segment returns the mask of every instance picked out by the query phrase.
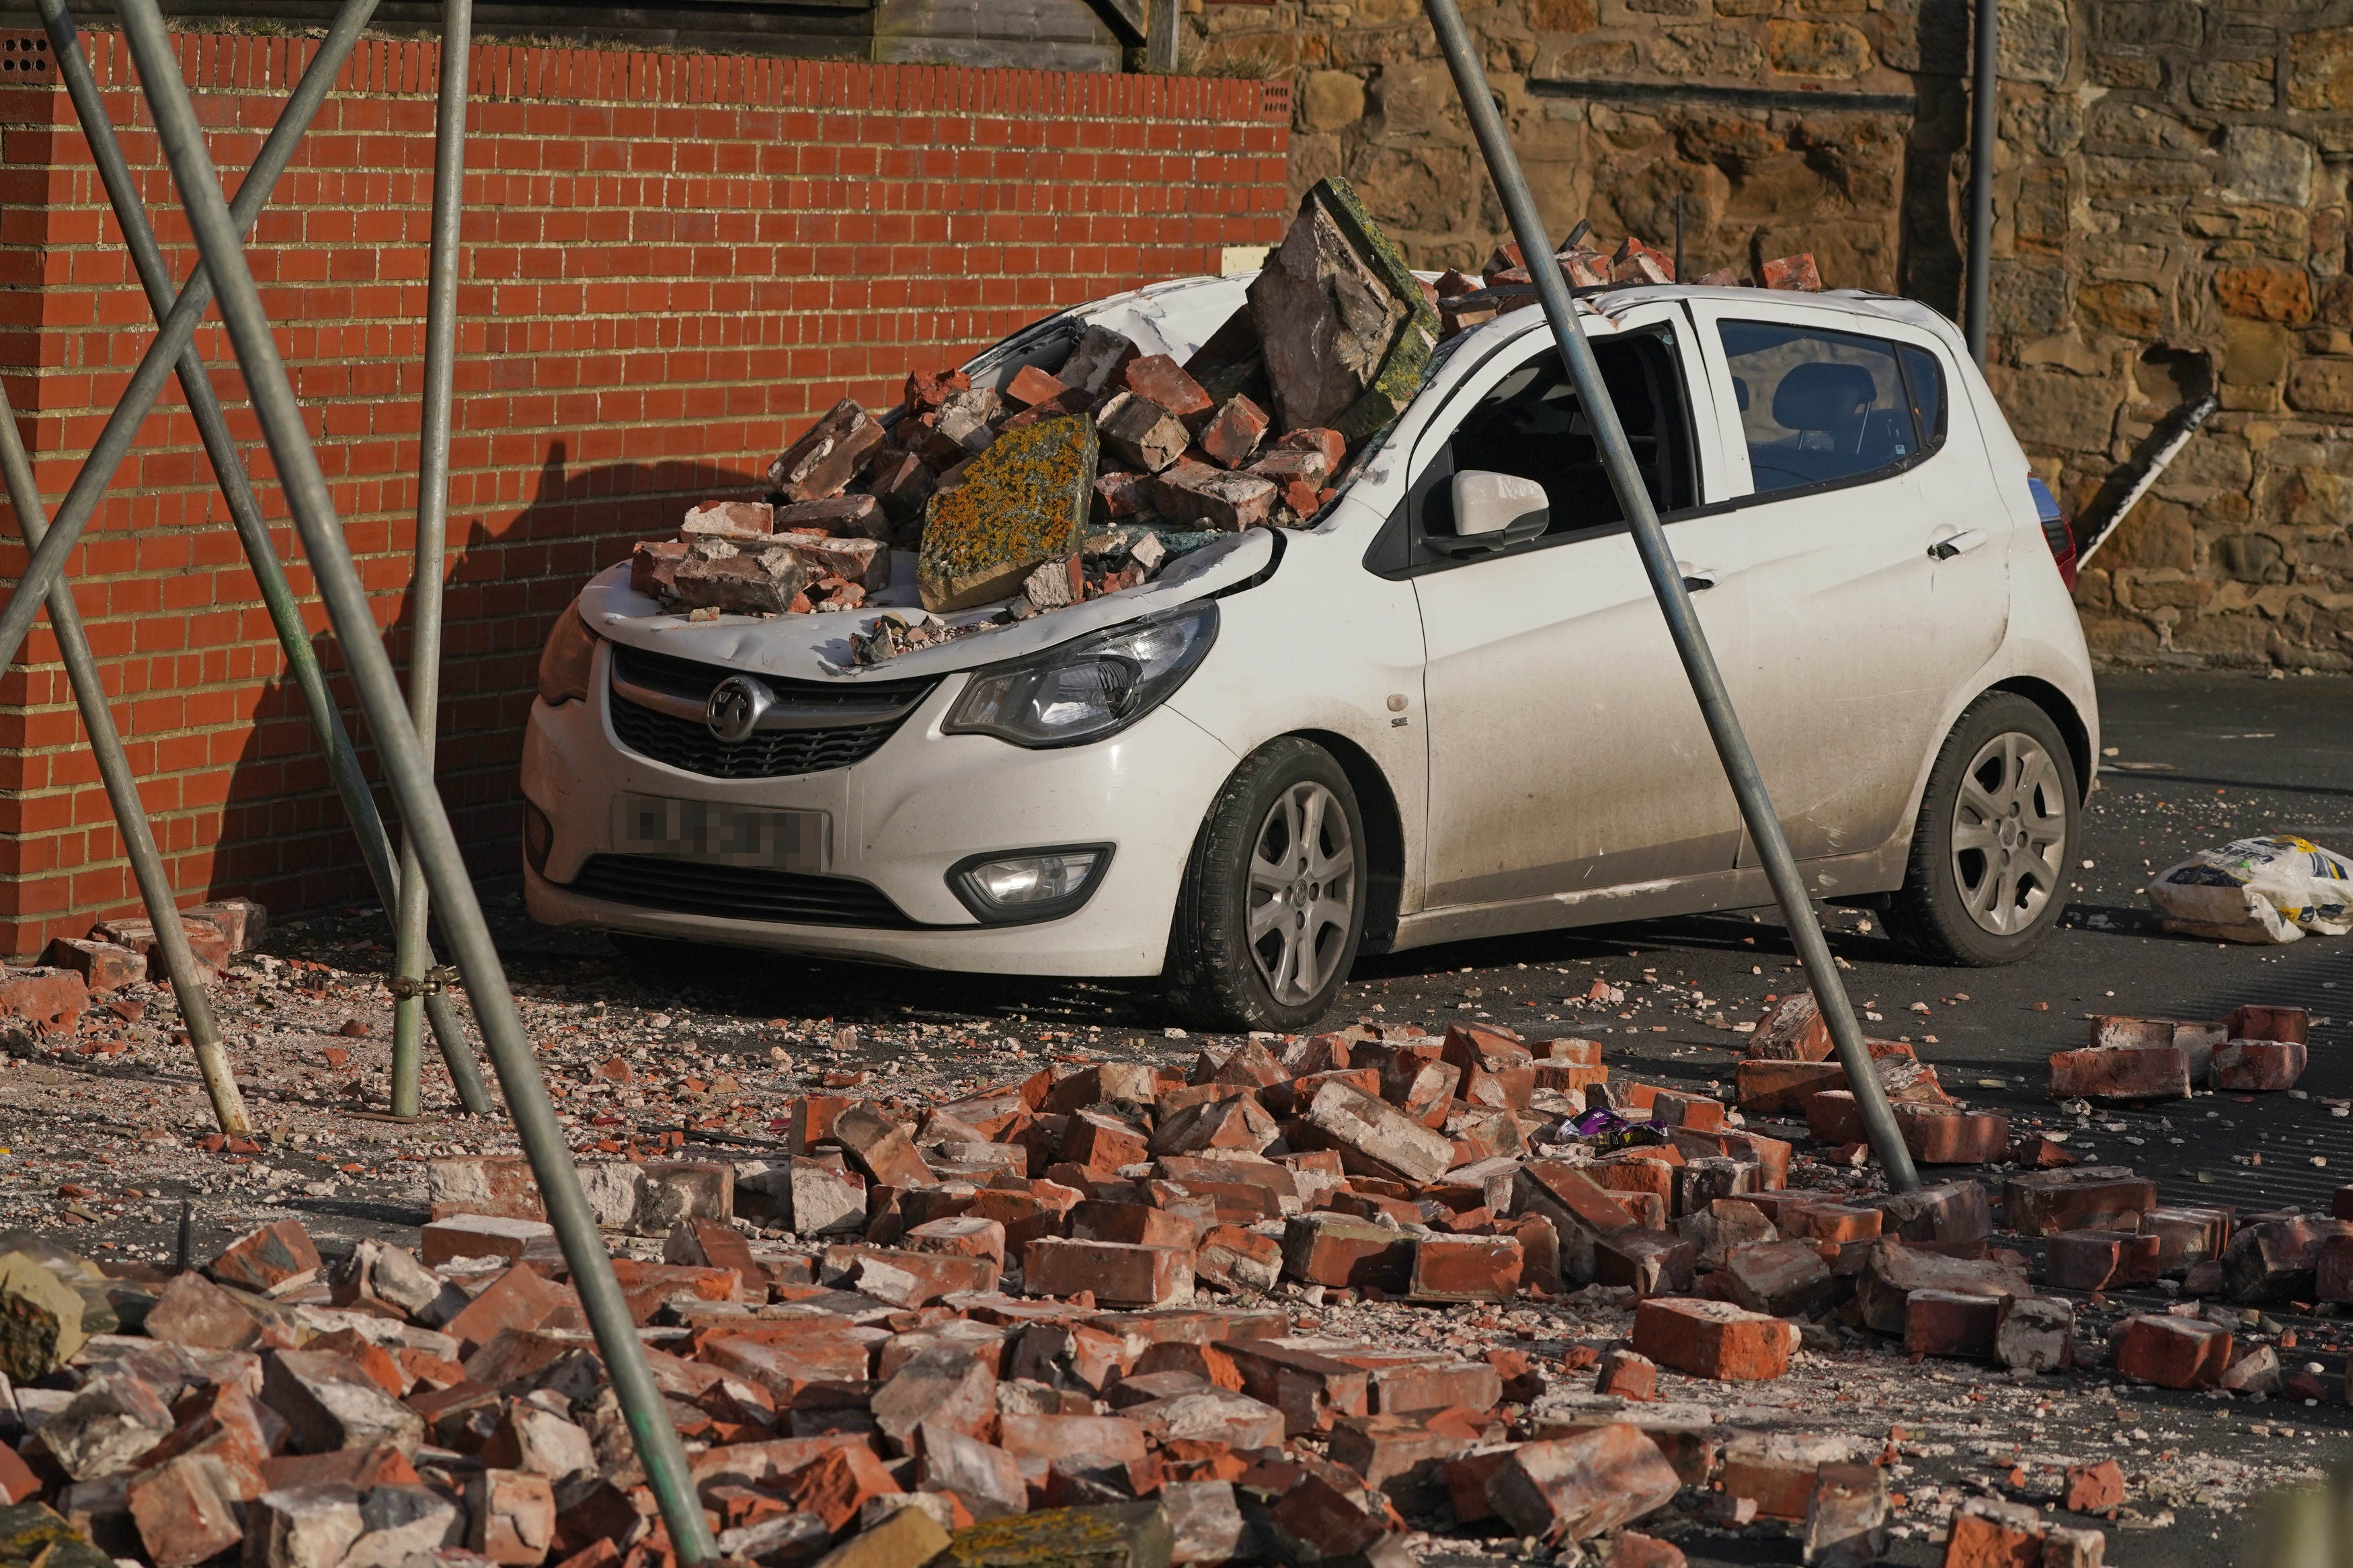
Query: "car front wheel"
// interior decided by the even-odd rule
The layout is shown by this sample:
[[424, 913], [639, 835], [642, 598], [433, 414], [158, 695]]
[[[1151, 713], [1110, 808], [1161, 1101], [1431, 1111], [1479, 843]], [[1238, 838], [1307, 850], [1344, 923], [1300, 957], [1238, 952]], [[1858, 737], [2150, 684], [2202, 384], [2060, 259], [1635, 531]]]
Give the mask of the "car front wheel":
[[1906, 882], [1888, 911], [1887, 927], [1899, 942], [1934, 962], [1980, 967], [2012, 963], [2027, 956], [2056, 921], [2065, 902], [2066, 866], [2079, 835], [2081, 804], [2074, 763], [2055, 724], [2042, 709], [2015, 694], [1996, 692], [1971, 705], [1948, 737], [1931, 773], [1913, 838]]
[[1366, 902], [1366, 840], [1358, 802], [1343, 769], [1328, 752], [1306, 741], [1286, 736], [1246, 758], [1219, 794], [1197, 837], [1172, 928], [1167, 979], [1177, 1007], [1199, 1027], [1215, 1031], [1296, 1030], [1328, 1012], [1353, 964], [1362, 935]]

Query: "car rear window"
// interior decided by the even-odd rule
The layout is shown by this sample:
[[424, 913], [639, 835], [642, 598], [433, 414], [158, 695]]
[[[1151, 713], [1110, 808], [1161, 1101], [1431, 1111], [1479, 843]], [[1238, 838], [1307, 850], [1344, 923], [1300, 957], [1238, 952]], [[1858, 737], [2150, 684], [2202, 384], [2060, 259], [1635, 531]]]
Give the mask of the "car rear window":
[[1733, 379], [1756, 493], [1761, 494], [1850, 482], [1910, 467], [1941, 443], [1945, 419], [1943, 377], [1933, 353], [1864, 334], [1771, 322], [1726, 321], [1718, 328]]

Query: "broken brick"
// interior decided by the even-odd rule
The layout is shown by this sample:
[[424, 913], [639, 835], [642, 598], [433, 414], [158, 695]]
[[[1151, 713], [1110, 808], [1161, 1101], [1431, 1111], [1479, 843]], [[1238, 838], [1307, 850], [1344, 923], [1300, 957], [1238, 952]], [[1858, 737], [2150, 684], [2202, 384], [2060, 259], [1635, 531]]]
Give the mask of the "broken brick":
[[2307, 1047], [2302, 1042], [2248, 1039], [2233, 1039], [2214, 1051], [2210, 1068], [2209, 1081], [2215, 1089], [2240, 1092], [2284, 1091], [2294, 1087], [2306, 1067]]
[[2145, 1315], [2129, 1319], [2116, 1344], [2116, 1369], [2124, 1377], [2179, 1390], [2216, 1387], [2232, 1359], [2232, 1335], [2228, 1330], [2200, 1320]]
[[1727, 1302], [1689, 1299], [1654, 1298], [1639, 1304], [1633, 1337], [1635, 1349], [1661, 1365], [1693, 1375], [1725, 1380], [1754, 1381], [1778, 1378], [1786, 1371], [1799, 1338], [1796, 1327], [1783, 1319], [1749, 1311]]
[[1650, 1514], [1671, 1501], [1682, 1481], [1652, 1440], [1635, 1426], [1614, 1422], [1562, 1438], [1522, 1444], [1489, 1475], [1485, 1488], [1491, 1507], [1520, 1534], [1548, 1542], [1579, 1542]]
[[2050, 1058], [2049, 1091], [2054, 1099], [2091, 1099], [2130, 1102], [2186, 1097], [2190, 1092], [2190, 1065], [2188, 1052], [2168, 1045], [2161, 1047], [2094, 1049], [2055, 1053]]

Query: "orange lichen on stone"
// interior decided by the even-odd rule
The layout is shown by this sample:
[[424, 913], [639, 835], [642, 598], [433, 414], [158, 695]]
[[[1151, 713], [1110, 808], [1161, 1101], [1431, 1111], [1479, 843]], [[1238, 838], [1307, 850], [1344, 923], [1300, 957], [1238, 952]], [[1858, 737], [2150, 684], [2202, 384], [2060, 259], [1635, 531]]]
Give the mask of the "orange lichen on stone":
[[938, 614], [1001, 600], [1018, 591], [1022, 579], [1045, 561], [1067, 557], [1077, 550], [1088, 514], [1098, 462], [1098, 437], [1092, 420], [1072, 416], [1046, 420], [1002, 434], [971, 464], [960, 484], [930, 499], [918, 565], [918, 584], [925, 608]]

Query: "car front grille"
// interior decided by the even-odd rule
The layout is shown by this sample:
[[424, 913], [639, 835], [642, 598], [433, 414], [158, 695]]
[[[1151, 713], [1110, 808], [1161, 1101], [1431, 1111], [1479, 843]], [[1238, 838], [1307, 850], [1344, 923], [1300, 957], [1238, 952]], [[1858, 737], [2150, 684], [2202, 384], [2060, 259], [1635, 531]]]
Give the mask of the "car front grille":
[[568, 888], [574, 892], [615, 902], [692, 914], [808, 925], [911, 930], [915, 924], [881, 889], [860, 880], [700, 863], [653, 857], [606, 854], [590, 857]]
[[[622, 694], [624, 683], [700, 708], [718, 683], [736, 671], [613, 644], [613, 689], [608, 693], [614, 733], [630, 751], [683, 771], [720, 779], [775, 778], [854, 765], [878, 750], [936, 684], [935, 680], [845, 683], [836, 686], [760, 676], [776, 698], [776, 712], [812, 722], [808, 728], [763, 730], [739, 742], [721, 742], [702, 720], [647, 706]], [[878, 708], [896, 710], [884, 719], [829, 725], [820, 721], [829, 713], [872, 715]]]

